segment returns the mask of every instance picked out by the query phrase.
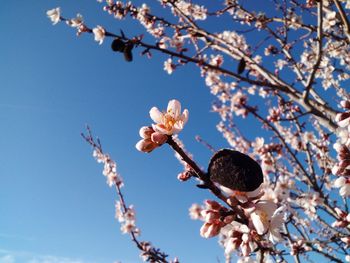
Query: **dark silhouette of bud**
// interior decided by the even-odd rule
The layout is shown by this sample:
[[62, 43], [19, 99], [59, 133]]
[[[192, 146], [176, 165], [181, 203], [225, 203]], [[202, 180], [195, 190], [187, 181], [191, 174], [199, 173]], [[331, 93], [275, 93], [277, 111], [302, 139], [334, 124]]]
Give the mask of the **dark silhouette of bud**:
[[237, 73], [240, 74], [244, 72], [246, 65], [246, 63], [243, 57], [239, 62], [237, 69]]
[[115, 39], [114, 39], [111, 45], [112, 50], [116, 52], [123, 52], [125, 47], [125, 45], [124, 41], [120, 40], [122, 39], [117, 38]]
[[133, 47], [133, 44], [131, 43], [127, 43], [125, 46], [123, 51], [125, 60], [129, 62], [131, 62], [133, 59], [132, 51]]
[[229, 189], [238, 191], [247, 192], [254, 191], [260, 186], [263, 181], [263, 175], [262, 170], [259, 164], [254, 160], [247, 155], [233, 150], [228, 149], [224, 149], [215, 153], [211, 159], [209, 164], [208, 171], [211, 180]]

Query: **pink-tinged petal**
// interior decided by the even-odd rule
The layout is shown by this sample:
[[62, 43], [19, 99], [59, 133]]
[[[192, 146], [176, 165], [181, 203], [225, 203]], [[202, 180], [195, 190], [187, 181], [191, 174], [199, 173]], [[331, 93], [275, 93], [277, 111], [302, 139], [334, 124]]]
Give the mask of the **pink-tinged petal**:
[[344, 177], [340, 177], [336, 179], [333, 184], [333, 187], [339, 188], [341, 187], [345, 184], [346, 180]]
[[182, 132], [183, 126], [182, 125], [178, 125], [176, 122], [174, 126], [173, 126], [171, 130], [171, 134], [176, 134], [180, 132], [181, 130]]
[[173, 117], [174, 119], [178, 119], [181, 113], [181, 103], [178, 101], [174, 99], [174, 100], [169, 101], [167, 109], [167, 113]]
[[339, 193], [341, 196], [345, 197], [350, 196], [350, 184], [346, 184], [340, 188]]
[[167, 135], [161, 133], [155, 132], [151, 135], [151, 140], [156, 143], [160, 145], [164, 144], [167, 141], [168, 137]]
[[270, 218], [272, 217], [277, 208], [277, 206], [273, 201], [267, 200], [261, 200], [263, 201], [259, 201], [256, 205], [256, 209], [265, 212], [268, 216]]
[[238, 247], [238, 243], [236, 238], [229, 238], [225, 246], [225, 254], [229, 255], [230, 254], [234, 252]]
[[343, 120], [337, 122], [338, 126], [343, 128], [349, 126], [350, 122], [350, 118], [347, 118]]
[[152, 133], [154, 133], [154, 131], [152, 127], [147, 126], [143, 126], [143, 128], [142, 126], [139, 132], [140, 137], [145, 138], [143, 139], [147, 139], [151, 137]]
[[251, 215], [252, 222], [258, 234], [260, 235], [264, 234], [267, 230], [267, 226], [264, 225], [259, 215], [255, 212], [254, 211]]
[[[346, 219], [350, 224], [350, 213], [346, 215]], [[349, 236], [349, 238], [350, 238], [350, 237]]]
[[183, 126], [184, 125], [187, 123], [189, 116], [189, 111], [186, 109], [185, 109], [182, 114], [180, 118], [183, 122]]
[[346, 215], [346, 213], [337, 207], [334, 208], [334, 209], [338, 216], [341, 217], [345, 217]]
[[135, 146], [137, 150], [148, 153], [152, 151], [156, 148], [158, 147], [158, 145], [150, 140], [151, 139], [142, 139], [144, 140], [140, 140]]
[[163, 117], [164, 116], [162, 112], [161, 113], [157, 107], [152, 107], [149, 113], [150, 113], [150, 116], [153, 121], [158, 124], [158, 123], [162, 123]]
[[157, 132], [168, 135], [172, 135], [172, 131], [167, 130], [163, 124], [152, 124], [152, 126], [155, 131], [156, 132]]
[[248, 257], [251, 251], [251, 250], [249, 245], [245, 243], [244, 242], [241, 246], [241, 248], [243, 256]]
[[277, 242], [281, 242], [283, 239], [279, 231], [279, 229], [271, 229], [269, 235], [269, 239], [272, 243], [276, 244]]

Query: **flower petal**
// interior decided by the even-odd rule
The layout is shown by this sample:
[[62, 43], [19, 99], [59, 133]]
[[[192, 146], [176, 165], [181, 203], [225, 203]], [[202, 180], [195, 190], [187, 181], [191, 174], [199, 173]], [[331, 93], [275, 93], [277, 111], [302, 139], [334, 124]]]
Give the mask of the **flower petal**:
[[178, 119], [181, 113], [181, 103], [178, 101], [174, 99], [174, 100], [169, 101], [167, 109], [167, 113], [173, 117], [176, 121]]
[[168, 135], [172, 135], [173, 134], [172, 131], [167, 130], [163, 124], [152, 124], [152, 126], [155, 132], [157, 132]]
[[346, 180], [344, 177], [340, 177], [336, 179], [333, 183], [333, 187], [339, 188], [343, 186], [345, 184]]
[[156, 107], [152, 107], [149, 113], [151, 118], [156, 124], [161, 123], [162, 123], [163, 115], [163, 113], [159, 111], [160, 110]]
[[350, 195], [350, 184], [346, 184], [340, 188], [339, 193], [341, 196], [345, 197]]
[[264, 234], [267, 230], [267, 226], [264, 225], [259, 215], [255, 212], [254, 211], [251, 215], [252, 222], [258, 234], [260, 235]]
[[189, 111], [186, 109], [185, 109], [182, 114], [180, 118], [183, 122], [183, 126], [184, 125], [187, 123], [189, 116]]

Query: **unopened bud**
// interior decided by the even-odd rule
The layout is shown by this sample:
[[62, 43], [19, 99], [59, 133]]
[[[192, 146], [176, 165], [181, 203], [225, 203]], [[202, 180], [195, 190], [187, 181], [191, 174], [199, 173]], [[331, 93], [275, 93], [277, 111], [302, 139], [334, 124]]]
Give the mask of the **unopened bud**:
[[151, 139], [152, 141], [160, 145], [164, 144], [168, 139], [168, 136], [164, 134], [158, 132], [154, 132], [153, 134], [152, 132]]
[[151, 137], [152, 133], [154, 133], [154, 131], [152, 127], [148, 126], [144, 126], [140, 128], [139, 134], [142, 138], [147, 139]]
[[350, 109], [350, 101], [344, 100], [340, 102], [340, 104], [343, 108]]
[[137, 150], [148, 153], [152, 151], [159, 146], [159, 145], [153, 142], [149, 139], [142, 139], [144, 140], [140, 140], [135, 146]]

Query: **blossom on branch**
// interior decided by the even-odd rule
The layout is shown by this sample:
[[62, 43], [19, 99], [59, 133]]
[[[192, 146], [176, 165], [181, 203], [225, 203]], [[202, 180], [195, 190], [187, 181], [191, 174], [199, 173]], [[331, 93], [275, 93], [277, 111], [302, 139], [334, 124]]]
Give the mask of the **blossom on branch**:
[[82, 15], [78, 13], [76, 17], [77, 18], [73, 18], [66, 21], [67, 25], [68, 25], [75, 28], [80, 27], [83, 23], [83, 19]]
[[157, 107], [153, 107], [150, 111], [150, 115], [151, 119], [156, 123], [152, 124], [153, 130], [162, 134], [171, 135], [178, 133], [182, 130], [187, 122], [189, 116], [189, 112], [186, 108], [181, 115], [181, 103], [176, 100], [172, 100], [168, 102], [167, 112], [161, 112]]
[[60, 7], [58, 7], [47, 11], [46, 13], [48, 17], [53, 23], [53, 25], [57, 24], [61, 19], [60, 15], [61, 11], [60, 13]]
[[101, 26], [98, 25], [97, 27], [93, 28], [93, 32], [95, 41], [99, 42], [100, 46], [103, 42], [105, 37], [105, 29]]

